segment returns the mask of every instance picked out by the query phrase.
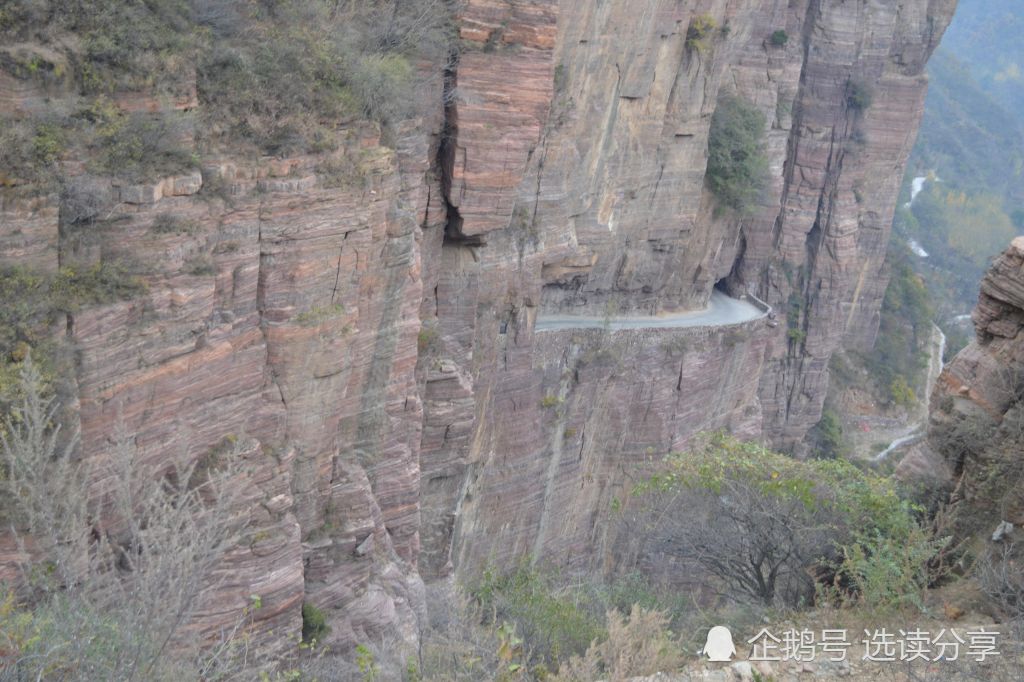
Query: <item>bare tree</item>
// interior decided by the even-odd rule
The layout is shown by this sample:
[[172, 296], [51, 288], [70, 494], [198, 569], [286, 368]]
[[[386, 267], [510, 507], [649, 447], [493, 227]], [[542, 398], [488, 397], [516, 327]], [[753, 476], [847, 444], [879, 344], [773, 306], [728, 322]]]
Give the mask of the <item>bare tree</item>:
[[[659, 564], [671, 565], [675, 578], [681, 574], [710, 592], [734, 601], [771, 606], [801, 607], [812, 603], [819, 583], [840, 574], [847, 590], [857, 588], [859, 572], [873, 568], [872, 560], [906, 539], [918, 539], [918, 528], [890, 483], [839, 461], [801, 461], [770, 451], [755, 443], [744, 443], [721, 433], [699, 437], [690, 451], [669, 456], [664, 471], [638, 487], [623, 516], [626, 533], [644, 539], [639, 558], [648, 572], [658, 572]], [[843, 548], [857, 549], [861, 564], [852, 566]], [[917, 581], [916, 573], [907, 579]]]
[[981, 588], [1005, 617], [1020, 624], [1024, 624], [1024, 571], [1021, 566], [1022, 558], [1022, 550], [1012, 542], [1001, 542], [988, 548], [982, 553], [974, 567], [975, 575]]
[[678, 490], [654, 495], [640, 523], [649, 533], [647, 551], [659, 556], [672, 556], [699, 569], [698, 581], [711, 591], [735, 601], [775, 605], [799, 606], [808, 604], [814, 598], [815, 580], [811, 570], [821, 558], [832, 551], [832, 542], [838, 536], [839, 526], [834, 519], [811, 512], [798, 499], [783, 499], [765, 494], [746, 481], [727, 480], [720, 490]]
[[42, 678], [143, 680], [215, 678], [239, 663], [225, 652], [238, 645], [241, 623], [215, 643], [197, 641], [187, 627], [204, 591], [216, 586], [214, 570], [246, 522], [235, 503], [244, 484], [237, 444], [197, 461], [184, 456], [161, 471], [149, 471], [126, 437], [122, 435], [104, 462], [89, 465], [73, 460], [74, 437], [62, 448], [55, 401], [44, 396], [39, 371], [27, 360], [22, 372], [23, 401], [5, 421], [0, 439], [6, 476], [1, 483], [11, 508], [11, 526], [27, 559], [23, 566], [22, 601], [26, 604], [20, 621], [27, 630], [17, 646], [0, 646], [6, 656], [0, 666], [0, 680]]

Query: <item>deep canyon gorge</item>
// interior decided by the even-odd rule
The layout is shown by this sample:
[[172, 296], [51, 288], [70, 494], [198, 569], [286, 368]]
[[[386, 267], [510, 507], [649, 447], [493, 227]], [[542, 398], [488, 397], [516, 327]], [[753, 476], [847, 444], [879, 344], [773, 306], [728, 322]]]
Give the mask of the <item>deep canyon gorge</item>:
[[[461, 46], [451, 64], [417, 64], [426, 91], [419, 115], [385, 134], [373, 123], [352, 124], [338, 150], [281, 157], [202, 156], [200, 170], [139, 185], [97, 175], [88, 178], [88, 192], [110, 207], [106, 228], [82, 231], [58, 195], [0, 182], [0, 263], [50, 272], [114, 259], [147, 263], [143, 296], [69, 312], [50, 332], [73, 347], [72, 400], [83, 459], [103, 459], [120, 429], [153, 464], [182, 451], [199, 458], [231, 436], [248, 438], [246, 506], [251, 540], [231, 549], [218, 571], [229, 577], [204, 597], [195, 626], [215, 633], [260, 595], [253, 629], [268, 652], [288, 648], [301, 630], [304, 601], [323, 609], [331, 629], [326, 644], [341, 650], [391, 637], [414, 647], [426, 615], [425, 585], [532, 558], [591, 571], [613, 571], [635, 558], [608, 513], [654, 463], [701, 432], [723, 430], [801, 456], [806, 434], [821, 418], [831, 355], [839, 349], [871, 350], [887, 283], [886, 252], [900, 186], [922, 114], [927, 84], [924, 69], [955, 9], [956, 0], [468, 0], [455, 16]], [[719, 211], [705, 180], [711, 115], [726, 96], [749, 100], [765, 117], [770, 180], [749, 212]], [[700, 311], [724, 294], [762, 311], [740, 321], [695, 326], [615, 328], [611, 321]], [[14, 116], [47, 108], [59, 94], [0, 70], [0, 112]], [[171, 103], [138, 93], [116, 93], [112, 100], [126, 111], [200, 107], [193, 74], [181, 73], [179, 98]], [[0, 577], [13, 577], [22, 547], [0, 534]], [[538, 319], [606, 319], [604, 325], [538, 329]], [[186, 232], [153, 229], [169, 213], [194, 227]], [[954, 369], [942, 382], [967, 381]], [[694, 30], [710, 16], [714, 29]]]

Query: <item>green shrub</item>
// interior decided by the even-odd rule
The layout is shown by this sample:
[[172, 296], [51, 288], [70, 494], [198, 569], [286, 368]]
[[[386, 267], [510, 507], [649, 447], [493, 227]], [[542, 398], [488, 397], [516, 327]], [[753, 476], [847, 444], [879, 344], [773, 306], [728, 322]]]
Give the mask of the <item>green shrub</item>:
[[788, 33], [784, 30], [780, 29], [773, 32], [770, 38], [770, 42], [773, 46], [780, 47], [785, 46], [788, 42], [789, 38]]
[[22, 267], [0, 268], [0, 298], [4, 303], [0, 308], [0, 348], [7, 354], [11, 353], [19, 343], [33, 344], [42, 339], [55, 313], [49, 299], [49, 277], [45, 274]]
[[40, 183], [52, 183], [56, 172], [54, 165], [64, 153], [68, 143], [66, 131], [55, 122], [39, 120], [8, 120], [0, 117], [0, 186], [19, 184], [23, 182]]
[[819, 421], [809, 434], [814, 447], [813, 456], [820, 459], [833, 459], [843, 456], [847, 450], [843, 432], [842, 423], [837, 413], [832, 408], [825, 408]]
[[407, 116], [417, 105], [416, 86], [411, 63], [420, 57], [442, 58], [452, 37], [449, 4], [436, 0], [413, 3], [386, 0], [375, 3], [351, 4], [341, 12], [325, 3], [280, 3], [265, 18], [240, 18], [245, 30], [232, 31], [228, 39], [219, 41], [199, 60], [198, 87], [200, 98], [208, 107], [209, 128], [213, 137], [224, 135], [249, 140], [270, 154], [287, 154], [313, 150], [332, 138], [331, 132], [341, 124], [362, 117], [389, 125]]
[[361, 644], [356, 646], [356, 663], [360, 673], [364, 682], [374, 682], [379, 678], [380, 672], [380, 666], [376, 663], [376, 659], [373, 653], [367, 646]]
[[622, 680], [653, 675], [677, 670], [683, 662], [683, 651], [679, 641], [668, 628], [669, 620], [665, 613], [634, 605], [626, 617], [614, 609], [607, 614], [607, 638], [602, 641], [594, 641], [583, 657], [574, 656], [561, 666], [553, 682], [571, 682], [602, 679]]
[[330, 304], [330, 305], [314, 307], [295, 316], [295, 320], [300, 326], [309, 327], [319, 325], [326, 321], [340, 316], [345, 314], [345, 307], [340, 303]]
[[548, 409], [556, 407], [562, 403], [562, 399], [557, 396], [553, 395], [547, 395], [542, 398], [541, 402], [541, 406], [546, 409]]
[[[70, 60], [83, 93], [92, 94], [120, 89], [162, 88], [175, 80], [180, 71], [180, 59], [190, 54], [197, 47], [199, 35], [192, 21], [192, 3], [188, 0], [76, 0], [72, 3], [61, 0], [16, 0], [6, 3], [0, 11], [0, 32], [16, 40], [51, 44], [60, 49], [69, 49], [72, 53]], [[74, 42], [67, 40], [67, 33], [73, 34]]]
[[127, 300], [140, 295], [146, 291], [145, 283], [138, 277], [130, 273], [123, 264], [103, 262], [85, 268], [69, 266], [61, 268], [50, 287], [50, 303], [55, 309], [65, 312], [73, 313], [87, 306], [105, 304], [120, 300]]
[[196, 223], [173, 214], [164, 212], [159, 214], [155, 217], [151, 227], [152, 231], [158, 234], [192, 234], [198, 227]]
[[842, 546], [843, 555], [839, 567], [839, 574], [848, 584], [843, 601], [868, 607], [875, 613], [886, 610], [897, 610], [908, 606], [924, 611], [923, 593], [935, 579], [928, 566], [939, 551], [948, 544], [950, 538], [933, 538], [920, 526], [909, 524], [897, 533], [887, 533], [877, 529], [856, 532], [854, 541]]
[[418, 333], [417, 342], [418, 351], [422, 354], [427, 353], [432, 353], [438, 351], [440, 347], [440, 333], [436, 327], [424, 325]]
[[266, 152], [283, 155], [304, 151], [332, 120], [334, 124], [352, 120], [359, 115], [359, 103], [342, 78], [347, 70], [348, 55], [343, 52], [344, 46], [318, 39], [319, 33], [277, 31], [269, 32], [257, 45], [219, 45], [199, 64], [198, 85], [200, 98], [210, 106], [210, 124], [212, 131], [252, 141]]
[[65, 148], [67, 141], [64, 129], [52, 123], [39, 122], [36, 126], [32, 144], [33, 155], [38, 162], [47, 165], [57, 160]]
[[309, 602], [304, 602], [302, 606], [302, 639], [304, 643], [309, 643], [322, 640], [330, 632], [330, 628], [322, 611]]
[[49, 300], [50, 276], [21, 267], [9, 268], [0, 268], [0, 315], [0, 419], [21, 399], [20, 376], [23, 362], [31, 351], [37, 367], [46, 375], [48, 387], [52, 382], [52, 369], [50, 341], [50, 332], [57, 320], [58, 313]]
[[184, 54], [195, 46], [194, 26], [190, 22], [190, 9], [188, 0], [162, 0], [158, 2], [134, 2], [130, 0], [94, 1], [85, 0], [83, 10], [76, 18], [72, 28], [82, 36], [86, 70], [82, 74], [82, 85], [86, 92], [110, 91], [118, 87], [138, 88], [151, 86], [161, 69], [174, 65], [174, 56]]
[[5, 302], [0, 308], [0, 354], [9, 356], [19, 344], [36, 345], [45, 339], [58, 314], [75, 312], [88, 305], [102, 304], [134, 297], [145, 291], [145, 285], [140, 279], [128, 273], [122, 265], [115, 263], [104, 263], [84, 268], [64, 267], [53, 275], [22, 267], [0, 268], [0, 299]]
[[697, 16], [692, 19], [687, 31], [685, 44], [688, 49], [695, 51], [699, 54], [705, 54], [711, 47], [711, 42], [714, 36], [714, 32], [717, 27], [717, 23], [713, 16], [705, 13]]
[[116, 263], [82, 268], [65, 267], [55, 274], [45, 273], [22, 267], [0, 268], [0, 349], [0, 416], [18, 397], [18, 377], [23, 361], [31, 351], [48, 385], [54, 380], [58, 354], [53, 330], [63, 313], [73, 313], [86, 306], [131, 298], [145, 292], [145, 284]]
[[863, 81], [857, 80], [851, 78], [847, 83], [847, 89], [846, 100], [849, 107], [855, 111], [859, 112], [863, 112], [870, 108], [873, 98], [873, 92], [869, 85]]
[[30, 134], [25, 126], [11, 120], [0, 120], [0, 180], [0, 186], [12, 186], [30, 180], [35, 173], [35, 163]]
[[917, 399], [915, 392], [908, 383], [906, 378], [902, 375], [897, 375], [891, 382], [889, 389], [891, 399], [894, 404], [901, 407], [911, 407], [916, 403]]
[[140, 112], [124, 114], [101, 102], [89, 111], [96, 117], [97, 131], [95, 142], [97, 156], [94, 166], [97, 171], [134, 181], [143, 181], [177, 173], [195, 167], [196, 160], [186, 139], [188, 135], [185, 117], [179, 113], [152, 114]]
[[[419, 105], [411, 64], [424, 59], [441, 64], [455, 35], [451, 14], [452, 4], [444, 0], [353, 2], [222, 2], [199, 0], [15, 0], [0, 8], [0, 32], [9, 42], [38, 43], [62, 54], [72, 66], [81, 95], [104, 95], [131, 89], [178, 99], [187, 96], [188, 74], [195, 70], [208, 142], [226, 136], [255, 143], [261, 150], [279, 155], [314, 149], [321, 134], [361, 115], [386, 124], [396, 121]], [[34, 55], [20, 69], [27, 75], [53, 70]]]
[[479, 606], [488, 624], [495, 625], [508, 622], [523, 641], [523, 649], [531, 655], [530, 664], [545, 663], [554, 664], [573, 655], [582, 655], [593, 641], [604, 637], [603, 615], [585, 609], [578, 593], [560, 584], [559, 574], [535, 570], [524, 563], [512, 572], [503, 574], [487, 569], [472, 588], [469, 593]]
[[361, 56], [349, 77], [349, 86], [362, 104], [362, 113], [366, 118], [387, 123], [395, 122], [405, 116], [411, 111], [410, 90], [413, 75], [410, 63], [404, 56], [395, 54]]
[[184, 265], [185, 272], [194, 276], [210, 276], [216, 274], [217, 271], [216, 266], [211, 257], [206, 255], [200, 255], [189, 259]]
[[766, 181], [768, 164], [764, 149], [765, 117], [755, 106], [737, 97], [727, 96], [720, 100], [712, 119], [709, 135], [706, 183], [718, 200], [719, 205], [743, 213], [751, 209]]

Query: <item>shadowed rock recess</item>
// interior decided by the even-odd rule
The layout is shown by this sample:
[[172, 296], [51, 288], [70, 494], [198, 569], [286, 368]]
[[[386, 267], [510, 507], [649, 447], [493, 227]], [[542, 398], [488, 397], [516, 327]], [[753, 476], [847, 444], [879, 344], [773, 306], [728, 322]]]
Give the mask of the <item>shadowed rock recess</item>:
[[[303, 600], [324, 611], [335, 651], [383, 638], [415, 644], [425, 611], [423, 582], [513, 563], [527, 556], [583, 568], [614, 568], [628, 553], [606, 517], [646, 468], [700, 431], [723, 429], [795, 451], [820, 415], [833, 350], [872, 346], [886, 280], [883, 264], [897, 193], [924, 106], [924, 66], [954, 11], [954, 0], [467, 0], [457, 18], [461, 48], [448, 76], [431, 92], [437, 107], [399, 126], [386, 145], [374, 126], [354, 126], [336, 157], [255, 158], [242, 154], [202, 159], [202, 171], [147, 185], [114, 186], [99, 179], [94, 190], [117, 198], [117, 218], [81, 235], [62, 219], [57, 197], [0, 187], [0, 262], [49, 269], [115, 258], [146, 265], [144, 296], [70, 313], [57, 329], [74, 347], [73, 401], [80, 421], [82, 457], [103, 458], [118, 427], [155, 463], [183, 450], [200, 457], [232, 433], [259, 440], [248, 500], [255, 540], [227, 556], [226, 575], [197, 616], [211, 632], [233, 622], [255, 593], [262, 597], [255, 625], [270, 647], [287, 648], [300, 633]], [[750, 212], [718, 211], [704, 181], [711, 115], [725, 94], [752, 102], [766, 117], [770, 180]], [[776, 312], [721, 326], [670, 328], [559, 328], [536, 333], [537, 317], [641, 318], [704, 309], [716, 289], [765, 304]], [[0, 107], [15, 112], [44, 100], [21, 81], [0, 78]], [[352, 167], [360, 182], [330, 182], [320, 171], [329, 164]], [[698, 41], [687, 37], [692, 22], [709, 15], [717, 28]], [[188, 223], [188, 231], [152, 229], [167, 212]], [[9, 538], [0, 538], [0, 562], [15, 552]], [[791, 38], [780, 47], [769, 38], [780, 29]], [[850, 93], [871, 92], [870, 106]]]

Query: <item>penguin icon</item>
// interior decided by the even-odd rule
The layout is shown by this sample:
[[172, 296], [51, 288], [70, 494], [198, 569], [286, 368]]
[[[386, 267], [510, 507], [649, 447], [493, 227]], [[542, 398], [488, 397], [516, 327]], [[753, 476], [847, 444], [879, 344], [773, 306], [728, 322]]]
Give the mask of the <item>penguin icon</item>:
[[705, 644], [701, 652], [702, 655], [706, 655], [711, 662], [728, 662], [736, 653], [730, 630], [724, 626], [714, 626], [708, 632]]

